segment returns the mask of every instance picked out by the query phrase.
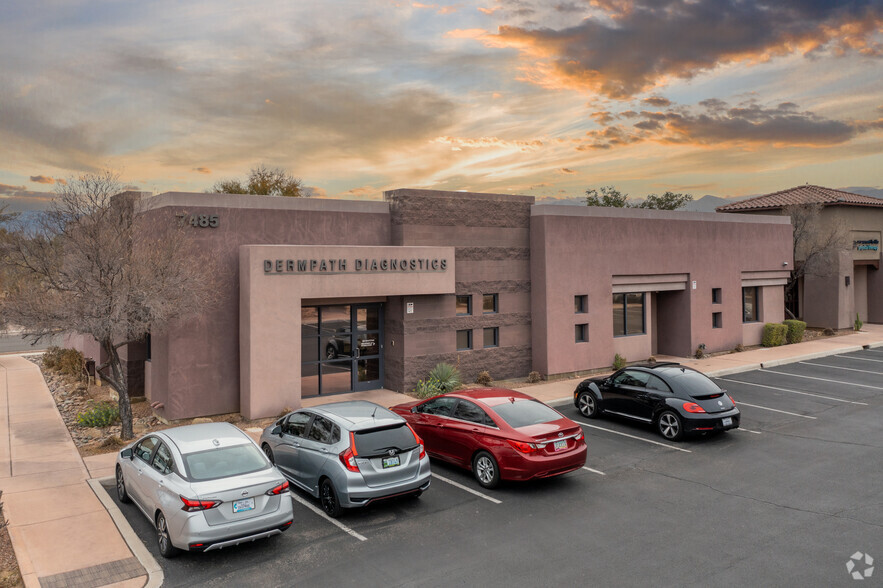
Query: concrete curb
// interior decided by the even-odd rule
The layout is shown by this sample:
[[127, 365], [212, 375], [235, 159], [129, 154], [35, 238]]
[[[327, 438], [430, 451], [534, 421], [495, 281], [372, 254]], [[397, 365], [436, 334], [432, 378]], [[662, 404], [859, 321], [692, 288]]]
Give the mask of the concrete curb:
[[743, 365], [704, 372], [708, 377], [721, 377], [761, 369], [763, 366], [762, 362]]
[[158, 588], [163, 584], [164, 576], [162, 569], [156, 560], [140, 540], [121, 511], [116, 505], [103, 486], [101, 482], [110, 481], [115, 481], [111, 475], [100, 479], [93, 478], [86, 481], [113, 520], [121, 535], [131, 551], [137, 558], [148, 575], [148, 580], [143, 588]]

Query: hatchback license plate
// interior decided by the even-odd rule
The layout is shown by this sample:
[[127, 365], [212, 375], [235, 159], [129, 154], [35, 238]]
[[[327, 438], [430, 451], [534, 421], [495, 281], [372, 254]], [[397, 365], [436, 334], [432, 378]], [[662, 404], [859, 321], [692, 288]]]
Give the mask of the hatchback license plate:
[[567, 441], [566, 439], [564, 440], [559, 440], [555, 441], [554, 446], [554, 450], [557, 451], [563, 450], [567, 448]]
[[732, 425], [732, 418], [728, 417], [722, 419], [722, 425], [724, 426], [728, 426]]
[[233, 512], [235, 513], [253, 510], [255, 506], [254, 498], [247, 499], [239, 500], [233, 502]]
[[396, 467], [400, 465], [400, 460], [399, 456], [383, 458], [382, 462], [382, 466], [384, 469], [389, 468]]

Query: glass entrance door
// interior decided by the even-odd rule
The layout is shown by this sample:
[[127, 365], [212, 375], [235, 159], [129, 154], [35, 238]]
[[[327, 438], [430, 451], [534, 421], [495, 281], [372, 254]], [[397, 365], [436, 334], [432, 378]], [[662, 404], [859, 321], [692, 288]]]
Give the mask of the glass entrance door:
[[302, 307], [302, 336], [301, 351], [302, 373], [301, 383], [302, 397], [332, 394], [357, 390], [375, 389], [381, 386], [383, 378], [382, 344], [383, 307], [381, 303], [366, 304]]

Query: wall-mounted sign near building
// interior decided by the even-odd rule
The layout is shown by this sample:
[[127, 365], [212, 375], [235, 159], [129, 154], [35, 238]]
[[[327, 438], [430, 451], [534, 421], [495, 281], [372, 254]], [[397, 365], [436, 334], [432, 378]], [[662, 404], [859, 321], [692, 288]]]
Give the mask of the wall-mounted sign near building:
[[414, 303], [412, 302], [407, 302], [406, 307], [406, 314], [413, 314], [414, 312]]
[[323, 273], [327, 274], [404, 272], [409, 273], [434, 272], [447, 272], [448, 262], [447, 258], [343, 258], [317, 259], [264, 259], [263, 264], [264, 274], [306, 274]]
[[853, 260], [876, 260], [880, 258], [880, 253], [881, 233], [876, 231], [852, 231], [851, 235], [852, 241]]

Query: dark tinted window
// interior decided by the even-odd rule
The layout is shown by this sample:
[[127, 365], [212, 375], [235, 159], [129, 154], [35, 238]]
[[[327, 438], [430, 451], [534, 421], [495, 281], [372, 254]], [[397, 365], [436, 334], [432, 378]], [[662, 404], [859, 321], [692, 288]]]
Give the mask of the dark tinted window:
[[158, 443], [158, 439], [154, 437], [148, 437], [135, 446], [134, 451], [135, 456], [145, 462], [149, 462], [153, 450]]
[[450, 416], [453, 408], [457, 400], [455, 398], [445, 397], [438, 397], [419, 406], [419, 412], [432, 415], [446, 416]]
[[283, 433], [295, 436], [303, 437], [306, 426], [312, 417], [311, 413], [294, 413], [289, 418], [287, 422], [283, 426]]
[[404, 423], [397, 426], [366, 431], [356, 431], [354, 435], [356, 451], [359, 456], [369, 457], [384, 454], [391, 449], [402, 451], [411, 449], [416, 446], [416, 439], [409, 427]]
[[684, 371], [670, 379], [673, 389], [679, 392], [684, 392], [692, 397], [718, 394], [722, 391], [713, 381], [703, 374], [685, 368]]
[[516, 399], [515, 402], [507, 402], [497, 405], [491, 408], [508, 424], [514, 428], [549, 422], [561, 419], [561, 415], [552, 409], [537, 401]]
[[642, 387], [645, 386], [650, 376], [648, 373], [634, 370], [624, 370], [614, 380], [617, 385], [634, 386]]
[[457, 405], [453, 415], [453, 418], [459, 419], [479, 424], [488, 425], [493, 425], [494, 423], [482, 409], [473, 403], [465, 400], [460, 400]]
[[153, 459], [152, 465], [156, 470], [162, 474], [167, 474], [171, 472], [172, 468], [172, 459], [171, 452], [165, 444], [161, 443], [157, 449]]
[[236, 446], [221, 448], [183, 455], [186, 467], [192, 480], [199, 481], [235, 476], [261, 470], [269, 466], [269, 464], [261, 451], [249, 443]]
[[472, 330], [459, 330], [456, 332], [457, 350], [467, 350], [472, 349]]
[[308, 438], [314, 441], [326, 444], [331, 444], [333, 441], [335, 424], [322, 416], [315, 416], [312, 424], [310, 428]]
[[651, 389], [666, 392], [670, 392], [669, 387], [661, 379], [654, 375], [650, 375], [646, 385], [647, 389]]

